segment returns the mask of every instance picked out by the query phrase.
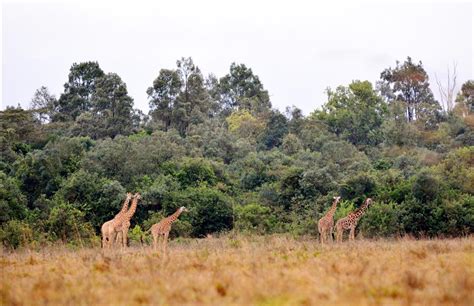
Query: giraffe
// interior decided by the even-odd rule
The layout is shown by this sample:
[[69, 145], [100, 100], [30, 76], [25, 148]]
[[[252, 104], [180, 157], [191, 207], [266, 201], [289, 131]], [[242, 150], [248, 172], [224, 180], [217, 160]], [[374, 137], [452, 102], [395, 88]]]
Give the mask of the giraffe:
[[341, 198], [340, 196], [336, 196], [338, 197], [333, 197], [333, 203], [331, 207], [327, 213], [318, 221], [318, 230], [320, 234], [320, 236], [321, 244], [324, 245], [325, 239], [326, 241], [328, 235], [329, 235], [331, 242], [333, 239], [332, 234], [334, 225], [334, 221], [333, 217], [335, 213], [336, 209], [338, 203]]
[[114, 222], [119, 216], [124, 214], [128, 209], [128, 205], [132, 197], [132, 193], [127, 193], [126, 199], [125, 200], [120, 211], [113, 219], [108, 221], [103, 224], [101, 228], [102, 240], [102, 246], [103, 248], [108, 247], [110, 246], [112, 242], [112, 238], [110, 235]]
[[342, 238], [344, 230], [350, 230], [349, 240], [355, 240], [355, 229], [359, 220], [364, 214], [369, 206], [372, 202], [372, 198], [367, 198], [364, 204], [353, 212], [352, 212], [347, 216], [338, 220], [336, 223], [336, 236], [337, 242], [342, 242]]
[[120, 224], [117, 223], [117, 226], [115, 227], [115, 231], [117, 235], [117, 243], [119, 240], [119, 235], [121, 235], [122, 239], [122, 247], [127, 247], [128, 231], [130, 227], [130, 221], [134, 214], [136, 210], [138, 202], [141, 198], [141, 195], [137, 192], [133, 197], [132, 203], [129, 210], [124, 214], [118, 218], [118, 222], [120, 222]]
[[167, 246], [167, 242], [172, 223], [175, 222], [182, 212], [188, 212], [188, 210], [182, 205], [176, 212], [160, 221], [160, 222], [155, 224], [150, 228], [153, 238], [153, 246], [156, 251], [159, 237], [163, 236], [163, 253], [166, 254]]

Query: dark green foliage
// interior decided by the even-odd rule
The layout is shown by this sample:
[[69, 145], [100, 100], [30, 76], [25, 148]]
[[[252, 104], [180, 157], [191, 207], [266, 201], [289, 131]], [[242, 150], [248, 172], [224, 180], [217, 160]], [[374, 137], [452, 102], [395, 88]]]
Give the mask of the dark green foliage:
[[373, 195], [376, 187], [375, 180], [374, 178], [366, 173], [360, 173], [347, 179], [342, 183], [341, 190], [341, 196], [346, 199], [355, 200], [362, 202], [365, 198], [365, 197]]
[[242, 206], [235, 206], [235, 223], [234, 225], [236, 229], [246, 232], [262, 234], [269, 233], [273, 226], [273, 223], [275, 223], [276, 216], [272, 215], [270, 208], [257, 204], [249, 204]]
[[442, 114], [429, 89], [427, 75], [422, 65], [407, 61], [384, 71], [376, 92], [368, 81], [356, 81], [331, 91], [323, 108], [305, 117], [297, 107], [287, 108], [285, 114], [271, 107], [270, 96], [257, 76], [245, 65], [231, 64], [230, 73], [219, 79], [211, 74], [206, 79], [191, 58], [181, 58], [174, 69], [162, 69], [148, 91], [151, 111], [148, 115], [134, 109], [126, 85], [117, 74], [103, 72], [96, 62], [73, 64], [64, 92], [58, 101], [43, 87], [34, 94], [31, 110], [8, 108], [0, 114], [0, 239], [6, 247], [36, 246], [57, 241], [72, 242], [77, 245], [96, 244], [100, 226], [118, 212], [128, 192], [139, 192], [142, 196], [132, 220], [131, 241], [136, 245], [151, 238], [143, 232], [184, 205], [191, 211], [181, 215], [172, 228], [171, 237], [203, 237], [208, 234], [233, 229], [257, 234], [288, 233], [296, 235], [317, 235], [316, 221], [330, 208], [333, 196], [343, 196], [334, 216], [337, 221], [361, 205], [368, 196], [375, 199], [360, 222], [358, 231], [366, 237], [410, 235], [418, 237], [471, 235], [474, 230], [474, 116], [471, 109], [471, 81], [466, 82], [458, 96], [458, 103], [452, 111]]
[[118, 213], [126, 196], [126, 192], [119, 182], [100, 177], [94, 173], [89, 173], [83, 170], [79, 170], [67, 179], [55, 195], [57, 199], [70, 203], [71, 206], [80, 211], [91, 224], [98, 231], [103, 222], [112, 219], [115, 214]]
[[58, 113], [53, 116], [53, 121], [75, 120], [82, 113], [91, 110], [93, 105], [92, 100], [92, 96], [95, 91], [97, 78], [103, 77], [104, 73], [97, 62], [84, 62], [79, 64], [75, 63], [71, 66], [68, 78], [68, 82], [64, 84], [64, 92], [60, 97], [58, 101]]
[[382, 141], [382, 133], [380, 129], [385, 115], [387, 111], [387, 108], [381, 97], [374, 91], [370, 82], [353, 81], [347, 88], [342, 86], [338, 87], [335, 91], [328, 90], [328, 101], [323, 107], [323, 111], [314, 113], [314, 116], [327, 123], [330, 131], [355, 145], [376, 145]]
[[22, 194], [20, 190], [18, 181], [11, 177], [8, 177], [5, 173], [0, 171], [0, 225], [11, 220], [21, 220], [25, 218], [27, 213], [27, 204], [26, 197]]
[[63, 242], [72, 241], [76, 241], [79, 243], [89, 242], [95, 236], [94, 231], [90, 223], [84, 221], [84, 213], [67, 202], [57, 201], [51, 211], [46, 223], [46, 229], [51, 238], [61, 239]]
[[110, 73], [95, 79], [95, 89], [92, 95], [91, 102], [92, 106], [90, 111], [84, 112], [76, 118], [75, 125], [71, 128], [72, 135], [89, 136], [94, 139], [109, 137], [114, 137], [118, 135], [129, 135], [132, 131], [132, 115], [133, 99], [128, 94], [126, 85], [116, 73]]
[[255, 113], [264, 112], [271, 108], [271, 103], [269, 97], [268, 91], [264, 89], [263, 85], [258, 76], [254, 75], [252, 70], [243, 64], [232, 63], [230, 67], [230, 73], [220, 79], [218, 89], [219, 87], [219, 93], [218, 98], [224, 112], [224, 114], [230, 114], [231, 111], [237, 109], [245, 109], [250, 110]]
[[417, 199], [424, 202], [431, 201], [435, 199], [440, 191], [440, 183], [437, 178], [427, 171], [421, 171], [415, 178], [413, 185], [413, 194], [415, 197]]
[[411, 58], [407, 56], [407, 60], [402, 64], [397, 61], [395, 69], [389, 68], [384, 70], [381, 74], [381, 78], [385, 85], [383, 93], [386, 99], [390, 102], [402, 101], [406, 110], [407, 118], [408, 122], [417, 121], [426, 128], [431, 129], [436, 127], [440, 120], [441, 114], [441, 107], [434, 97], [429, 86], [429, 79], [428, 75], [424, 69], [421, 61], [417, 64], [413, 63]]
[[383, 202], [374, 202], [367, 211], [365, 216], [360, 220], [360, 228], [364, 235], [370, 237], [389, 237], [398, 236], [402, 234], [401, 214], [399, 205], [394, 202], [385, 203]]
[[43, 150], [39, 150], [28, 153], [26, 156], [20, 159], [14, 164], [16, 176], [20, 182], [22, 190], [27, 196], [30, 208], [34, 202], [42, 193], [49, 197], [53, 195], [58, 189], [62, 180], [74, 172], [79, 169], [79, 164], [85, 153], [88, 150], [93, 146], [93, 142], [87, 137], [80, 137], [78, 138], [59, 138], [48, 143]]
[[186, 196], [185, 206], [189, 207], [190, 211], [189, 216], [192, 227], [192, 235], [196, 237], [202, 237], [209, 233], [220, 232], [231, 229], [233, 225], [233, 213], [231, 201], [228, 196], [217, 190], [203, 186], [195, 188], [191, 188], [186, 191]]
[[17, 248], [21, 246], [27, 246], [33, 239], [33, 234], [32, 230], [28, 224], [22, 221], [16, 220], [11, 220], [1, 226], [0, 231], [0, 240], [5, 247], [13, 248], [13, 249]]
[[456, 97], [456, 102], [464, 106], [468, 112], [473, 113], [474, 111], [474, 80], [468, 80], [462, 85], [461, 90], [458, 94], [457, 99]]
[[211, 186], [216, 184], [217, 178], [210, 163], [203, 159], [189, 159], [185, 160], [181, 168], [177, 174], [177, 178], [180, 183], [182, 187], [195, 187], [203, 183], [206, 183]]
[[288, 123], [286, 117], [278, 111], [271, 111], [269, 120], [262, 136], [261, 137], [261, 141], [265, 149], [271, 149], [275, 147], [279, 147], [282, 144], [283, 138], [288, 132]]

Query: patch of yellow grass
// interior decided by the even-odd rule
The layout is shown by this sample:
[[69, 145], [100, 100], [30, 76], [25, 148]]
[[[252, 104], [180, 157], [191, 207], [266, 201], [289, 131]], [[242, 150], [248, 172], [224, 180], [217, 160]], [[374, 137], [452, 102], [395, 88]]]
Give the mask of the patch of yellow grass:
[[275, 305], [471, 305], [474, 300], [474, 239], [430, 240], [356, 241], [322, 247], [314, 240], [305, 238], [295, 239], [284, 236], [266, 236], [262, 237], [229, 237], [171, 242], [167, 258], [152, 251], [150, 247], [110, 251], [98, 249], [84, 249], [73, 251], [62, 248], [42, 250], [38, 252], [24, 251], [13, 253], [3, 253], [0, 259], [1, 276], [0, 283], [0, 305], [7, 305], [248, 305], [270, 306]]

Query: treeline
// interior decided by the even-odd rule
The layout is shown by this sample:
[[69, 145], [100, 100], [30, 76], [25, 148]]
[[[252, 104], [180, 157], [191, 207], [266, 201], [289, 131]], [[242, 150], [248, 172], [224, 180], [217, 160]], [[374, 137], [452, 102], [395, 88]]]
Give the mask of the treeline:
[[421, 63], [415, 63], [410, 58], [382, 71], [379, 82], [357, 81], [327, 91], [328, 99], [322, 108], [305, 117], [297, 107], [289, 107], [283, 113], [272, 107], [269, 94], [256, 74], [243, 64], [232, 64], [228, 74], [218, 79], [215, 75], [204, 76], [190, 58], [181, 58], [173, 69], [162, 69], [146, 90], [150, 107], [148, 115], [134, 108], [125, 83], [116, 73], [104, 73], [97, 62], [73, 63], [62, 93], [57, 99], [44, 87], [36, 90], [29, 109], [10, 107], [0, 114], [0, 238], [6, 247], [39, 246], [60, 241], [75, 244], [98, 244], [99, 227], [118, 212], [127, 191], [142, 193], [142, 198], [132, 222], [131, 238], [138, 240], [151, 225], [181, 206], [189, 207], [190, 212], [182, 216], [173, 229], [175, 235], [194, 237], [231, 230], [263, 234], [270, 233], [316, 234], [316, 221], [330, 207], [332, 196], [341, 195], [343, 200], [336, 213], [336, 220], [358, 206], [369, 196], [375, 201], [360, 224], [360, 232], [366, 237], [409, 235], [418, 236], [458, 236], [472, 234], [474, 227], [474, 80], [465, 82], [453, 101], [445, 109], [435, 99], [429, 87], [429, 78]]

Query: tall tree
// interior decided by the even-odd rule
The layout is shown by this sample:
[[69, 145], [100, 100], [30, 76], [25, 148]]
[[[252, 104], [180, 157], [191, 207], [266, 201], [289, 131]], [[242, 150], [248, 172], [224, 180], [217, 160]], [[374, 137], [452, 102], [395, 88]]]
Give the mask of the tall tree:
[[149, 99], [150, 113], [153, 119], [157, 121], [161, 121], [162, 127], [166, 132], [170, 128], [172, 121], [173, 110], [176, 99], [180, 93], [181, 85], [182, 87], [181, 79], [176, 70], [165, 69], [161, 69], [159, 75], [153, 82], [153, 86], [148, 88], [147, 92]]
[[160, 74], [154, 82], [153, 87], [148, 88], [147, 92], [149, 96], [152, 115], [155, 120], [160, 120], [165, 131], [171, 127], [177, 129], [183, 137], [190, 123], [196, 124], [202, 122], [210, 115], [210, 111], [212, 107], [212, 99], [207, 90], [205, 81], [199, 68], [194, 63], [191, 57], [185, 58], [184, 57], [177, 61], [177, 70], [161, 70]]
[[107, 136], [114, 137], [119, 134], [125, 135], [131, 132], [132, 126], [132, 117], [133, 99], [128, 95], [127, 86], [117, 74], [113, 73], [109, 73], [96, 79], [96, 87], [92, 96], [93, 112], [96, 117], [97, 117], [104, 127], [103, 136]]
[[30, 107], [37, 118], [40, 122], [44, 123], [49, 121], [53, 115], [55, 110], [55, 105], [57, 104], [57, 100], [55, 96], [49, 93], [48, 87], [43, 86], [36, 90], [34, 95], [30, 103]]
[[468, 80], [462, 85], [461, 89], [456, 98], [456, 103], [457, 103], [462, 106], [466, 110], [463, 115], [468, 115], [466, 114], [474, 112], [474, 80]]
[[180, 134], [184, 135], [189, 124], [192, 123], [196, 124], [204, 121], [208, 117], [211, 106], [211, 98], [206, 88], [204, 79], [198, 66], [196, 66], [191, 57], [185, 58], [184, 57], [177, 61], [177, 72], [181, 79], [181, 91], [177, 98], [173, 112], [173, 120], [176, 127]]
[[230, 73], [220, 79], [219, 87], [220, 97], [220, 101], [223, 107], [225, 114], [230, 114], [231, 111], [237, 109], [245, 109], [250, 110], [255, 113], [266, 111], [271, 108], [271, 104], [268, 92], [263, 86], [258, 76], [253, 73], [252, 69], [248, 68], [243, 64], [232, 63], [230, 67]]
[[58, 114], [54, 115], [53, 121], [75, 120], [81, 113], [92, 110], [92, 96], [95, 90], [97, 78], [104, 76], [104, 73], [97, 62], [84, 62], [79, 64], [75, 63], [71, 66], [68, 78], [68, 82], [64, 84], [64, 92], [60, 97], [58, 103]]
[[443, 85], [436, 75], [435, 76], [438, 87], [439, 93], [440, 93], [441, 105], [444, 109], [444, 111], [449, 112], [453, 111], [454, 103], [454, 97], [455, 99], [454, 93], [456, 86], [457, 75], [456, 71], [457, 65], [453, 63], [453, 69], [451, 73], [449, 65], [447, 71], [447, 78], [446, 85]]
[[395, 69], [389, 68], [384, 70], [381, 74], [381, 78], [384, 84], [381, 86], [384, 90], [382, 92], [388, 101], [392, 102], [396, 100], [403, 101], [406, 105], [407, 120], [410, 122], [420, 119], [428, 126], [432, 126], [441, 109], [439, 103], [435, 100], [432, 92], [429, 86], [429, 79], [428, 75], [424, 69], [422, 63], [415, 64], [409, 56], [402, 65], [397, 60]]
[[326, 123], [330, 131], [343, 138], [355, 145], [376, 145], [382, 141], [382, 133], [380, 128], [383, 122], [387, 109], [386, 104], [373, 88], [371, 83], [367, 81], [354, 81], [348, 87], [340, 86], [334, 91], [328, 89], [328, 101], [323, 107], [322, 111], [315, 112], [314, 116]]

